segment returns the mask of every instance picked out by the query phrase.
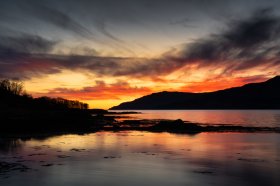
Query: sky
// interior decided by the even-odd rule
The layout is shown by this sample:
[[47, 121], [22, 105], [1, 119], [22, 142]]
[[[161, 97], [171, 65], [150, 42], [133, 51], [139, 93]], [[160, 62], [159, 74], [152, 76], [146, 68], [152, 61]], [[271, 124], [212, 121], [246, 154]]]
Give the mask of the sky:
[[274, 0], [163, 0], [28, 0], [0, 1], [0, 79], [11, 79], [23, 82], [27, 91], [35, 97], [43, 96], [60, 97], [87, 102], [91, 108], [102, 108], [107, 109], [126, 101], [130, 101], [153, 92], [168, 91], [197, 92], [208, 92], [251, 83], [264, 81], [279, 74], [280, 66], [280, 0]]

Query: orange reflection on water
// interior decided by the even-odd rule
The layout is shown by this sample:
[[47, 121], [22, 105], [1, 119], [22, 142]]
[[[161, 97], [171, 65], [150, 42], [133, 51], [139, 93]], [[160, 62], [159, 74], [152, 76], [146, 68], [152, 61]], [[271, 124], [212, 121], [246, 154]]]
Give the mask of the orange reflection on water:
[[187, 121], [203, 124], [218, 124], [239, 125], [244, 126], [275, 127], [279, 127], [280, 119], [280, 110], [134, 110], [142, 114], [131, 114], [125, 115], [135, 119], [172, 119], [170, 120], [181, 119]]
[[[173, 185], [196, 185], [200, 186], [209, 185], [226, 185], [230, 186], [241, 185], [248, 185], [253, 186], [259, 183], [265, 183], [262, 185], [279, 185], [280, 149], [280, 134], [274, 133], [202, 133], [194, 135], [144, 132], [131, 131], [127, 132], [100, 132], [82, 135], [65, 135], [49, 137], [44, 139], [32, 139], [20, 142], [10, 154], [9, 157], [16, 157], [30, 167], [39, 171], [33, 171], [26, 174], [19, 174], [17, 179], [11, 179], [6, 182], [13, 180], [17, 186], [24, 180], [27, 185], [42, 185], [41, 180], [43, 180], [45, 186], [54, 185], [69, 185], [66, 183], [81, 183], [81, 185], [158, 185], [166, 186]], [[0, 157], [3, 157], [3, 151], [0, 151]], [[39, 175], [40, 179], [34, 181]], [[9, 155], [5, 154], [4, 158]]]
[[169, 151], [180, 154], [189, 158], [195, 158], [207, 156], [214, 156], [215, 159], [225, 159], [225, 157], [233, 156], [233, 152], [237, 154], [242, 152], [247, 155], [251, 155], [256, 157], [261, 156], [271, 156], [275, 152], [263, 150], [261, 149], [267, 149], [272, 147], [270, 141], [280, 140], [274, 136], [276, 135], [266, 134], [252, 134], [248, 135], [241, 133], [203, 133], [194, 135], [162, 133], [154, 133], [146, 132], [131, 131], [127, 132], [120, 132], [116, 133], [112, 132], [101, 132], [85, 135], [65, 135], [52, 137], [42, 141], [33, 140], [28, 142], [28, 146], [38, 146], [47, 145], [54, 149], [64, 151], [68, 151], [72, 149], [82, 149], [86, 150], [93, 149], [99, 149], [115, 151], [119, 153], [130, 151], [131, 152], [139, 152], [144, 151], [158, 153], [163, 153]]

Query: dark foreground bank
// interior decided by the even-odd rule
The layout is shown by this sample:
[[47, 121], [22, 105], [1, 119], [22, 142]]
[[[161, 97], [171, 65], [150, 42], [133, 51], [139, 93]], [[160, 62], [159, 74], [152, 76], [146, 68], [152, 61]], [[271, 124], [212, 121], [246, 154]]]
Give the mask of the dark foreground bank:
[[179, 133], [186, 134], [195, 134], [205, 132], [233, 132], [252, 133], [256, 132], [267, 133], [280, 133], [280, 127], [250, 127], [231, 125], [216, 125], [193, 123], [184, 121], [180, 119], [174, 120], [150, 120], [146, 119], [142, 120], [116, 120], [121, 117], [119, 114], [106, 116], [107, 115], [100, 114], [88, 116], [90, 113], [81, 112], [73, 109], [71, 112], [64, 113], [63, 117], [59, 118], [46, 116], [45, 119], [40, 118], [39, 120], [34, 119], [30, 120], [26, 123], [27, 119], [23, 123], [19, 123], [14, 118], [14, 123], [10, 123], [6, 125], [1, 125], [0, 135], [29, 136], [67, 134], [83, 134], [92, 133], [100, 131], [110, 131], [114, 132], [127, 131], [136, 131], [159, 132]]

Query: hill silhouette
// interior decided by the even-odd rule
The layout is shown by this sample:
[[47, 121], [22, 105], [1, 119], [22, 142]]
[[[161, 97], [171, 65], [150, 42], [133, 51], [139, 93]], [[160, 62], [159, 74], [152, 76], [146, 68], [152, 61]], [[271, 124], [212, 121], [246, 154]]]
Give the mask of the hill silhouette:
[[240, 87], [236, 87], [212, 92], [202, 93], [169, 92], [165, 91], [163, 92], [155, 93], [133, 100], [135, 101], [121, 103], [120, 105], [110, 108], [110, 110], [125, 110], [132, 109], [130, 110], [153, 109], [280, 109], [280, 76], [277, 76], [264, 82], [258, 83], [251, 83]]

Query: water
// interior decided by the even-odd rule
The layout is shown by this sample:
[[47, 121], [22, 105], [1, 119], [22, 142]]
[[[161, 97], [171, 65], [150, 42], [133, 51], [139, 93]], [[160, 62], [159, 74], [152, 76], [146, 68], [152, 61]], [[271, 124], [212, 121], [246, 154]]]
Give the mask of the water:
[[202, 133], [195, 135], [181, 135], [165, 133], [157, 133], [129, 131], [131, 132], [101, 132], [84, 135], [65, 135], [49, 137], [38, 139], [0, 139], [0, 161], [11, 162], [19, 162], [32, 169], [22, 172], [15, 170], [4, 174], [0, 173], [0, 186], [35, 185], [54, 186], [86, 186], [91, 185], [114, 186], [126, 186], [137, 185], [153, 186], [157, 185], [168, 186], [184, 186], [188, 185], [203, 186], [207, 185], [228, 186], [244, 185], [249, 186], [278, 186], [280, 182], [280, 134], [274, 133]]
[[225, 124], [246, 126], [265, 127], [280, 127], [280, 110], [134, 110], [143, 113], [141, 114], [129, 114], [128, 116], [133, 117], [130, 119], [181, 119], [187, 121], [200, 123], [211, 124]]

